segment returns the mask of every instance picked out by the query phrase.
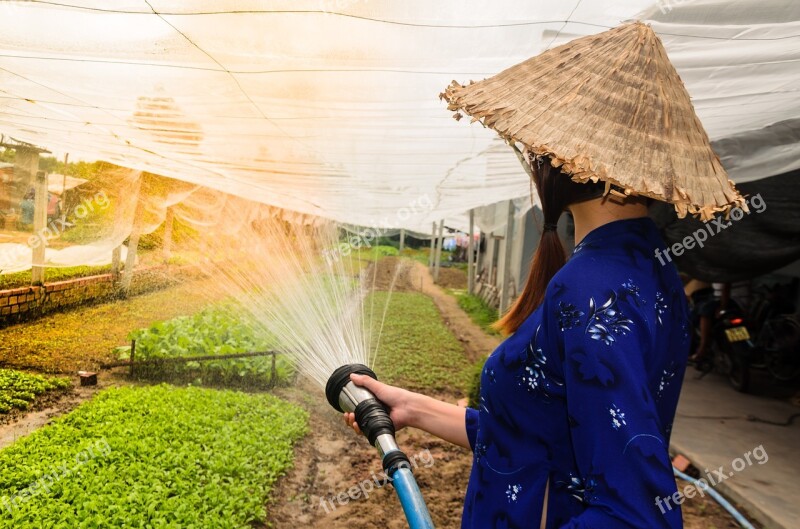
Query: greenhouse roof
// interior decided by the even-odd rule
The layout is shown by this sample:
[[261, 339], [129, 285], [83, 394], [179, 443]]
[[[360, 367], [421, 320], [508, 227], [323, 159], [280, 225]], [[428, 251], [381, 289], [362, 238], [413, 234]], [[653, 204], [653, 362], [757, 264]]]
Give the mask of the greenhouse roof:
[[341, 0], [275, 1], [76, 0], [1, 2], [0, 17], [0, 132], [76, 159], [101, 159], [194, 183], [272, 205], [360, 225], [386, 224], [429, 231], [431, 220], [462, 215], [467, 209], [529, 195], [529, 182], [512, 152], [489, 130], [456, 122], [438, 95], [453, 79], [462, 83], [485, 78], [556, 45], [636, 19], [652, 24], [686, 85], [698, 113], [732, 179], [740, 184], [800, 167], [798, 124], [800, 117], [800, 3], [789, 0], [624, 0], [600, 2], [543, 0], [522, 4], [508, 0], [490, 2]]

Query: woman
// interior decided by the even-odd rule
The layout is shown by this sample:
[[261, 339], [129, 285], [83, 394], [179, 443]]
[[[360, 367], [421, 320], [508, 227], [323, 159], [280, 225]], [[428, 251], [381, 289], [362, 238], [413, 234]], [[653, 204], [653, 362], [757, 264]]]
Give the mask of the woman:
[[[464, 409], [353, 374], [352, 381], [369, 389], [390, 408], [396, 427], [413, 426], [473, 451], [475, 460], [466, 497], [463, 527], [677, 528], [681, 526], [679, 506], [659, 508], [656, 500], [671, 497], [676, 491], [667, 448], [689, 346], [687, 309], [682, 284], [674, 267], [661, 265], [654, 257], [656, 249], [665, 250], [643, 199], [602, 196], [602, 187], [574, 183], [545, 159], [535, 162], [533, 173], [545, 216], [544, 232], [525, 289], [500, 324], [505, 331], [514, 333], [487, 360], [481, 377], [481, 410]], [[563, 268], [564, 252], [554, 226], [565, 208], [574, 216], [576, 249]], [[358, 431], [352, 413], [344, 419]]]
[[[352, 381], [369, 389], [388, 406], [397, 427], [414, 426], [473, 451], [474, 456], [462, 521], [463, 528], [677, 529], [683, 526], [668, 451], [671, 429], [690, 345], [686, 298], [670, 256], [663, 265], [657, 257], [668, 252], [646, 210], [648, 198], [674, 203], [678, 215], [695, 214], [706, 220], [734, 204], [745, 207], [713, 150], [683, 84], [651, 27], [635, 22], [560, 46], [484, 80], [464, 86], [453, 82], [442, 95], [460, 118], [463, 111], [496, 131], [514, 148], [536, 185], [544, 216], [543, 231], [524, 290], [499, 325], [509, 336], [487, 359], [481, 378], [480, 410], [467, 410], [356, 375]], [[576, 247], [568, 263], [556, 232], [557, 221], [565, 209], [574, 216]], [[351, 414], [344, 419], [358, 431]]]
[[32, 187], [24, 196], [20, 206], [22, 214], [21, 219], [21, 223], [24, 229], [29, 229], [33, 224], [34, 212], [35, 192]]

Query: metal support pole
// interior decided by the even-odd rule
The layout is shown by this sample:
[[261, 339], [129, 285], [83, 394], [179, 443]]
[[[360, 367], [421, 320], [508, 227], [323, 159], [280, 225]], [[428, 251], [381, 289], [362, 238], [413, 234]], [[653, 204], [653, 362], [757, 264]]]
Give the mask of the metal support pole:
[[474, 209], [470, 209], [469, 214], [468, 249], [467, 247], [468, 257], [468, 283], [467, 290], [469, 294], [473, 294], [474, 288], [475, 270], [473, 265], [474, 263]]
[[34, 286], [43, 284], [45, 276], [45, 270], [44, 265], [48, 231], [47, 225], [48, 193], [47, 176], [44, 171], [37, 171], [34, 182], [35, 197], [34, 202], [34, 241], [32, 255], [32, 271], [31, 282]]
[[476, 262], [475, 280], [477, 283], [477, 278], [480, 274], [483, 267], [484, 257], [483, 253], [481, 251], [481, 247], [480, 243], [484, 238], [483, 232], [479, 230], [479, 235], [478, 242], [476, 250], [477, 256]]
[[121, 253], [122, 245], [115, 247], [112, 251], [112, 265], [111, 272], [113, 281], [116, 282], [119, 280], [120, 273], [121, 259]]
[[500, 312], [505, 313], [508, 308], [509, 302], [509, 291], [512, 249], [512, 238], [514, 226], [514, 206], [513, 201], [509, 200], [508, 205], [508, 215], [505, 239], [503, 270], [503, 277], [500, 295]]
[[62, 178], [62, 191], [60, 199], [61, 215], [62, 226], [66, 226], [66, 211], [67, 207], [66, 200], [66, 184], [68, 164], [69, 157], [69, 153], [66, 153], [64, 161], [64, 170]]
[[437, 225], [434, 221], [432, 224], [432, 230], [431, 241], [429, 261], [429, 268], [432, 272], [435, 258], [435, 252], [436, 230]]
[[405, 231], [406, 230], [402, 229], [400, 231], [400, 235], [399, 250], [401, 253], [404, 249], [405, 241]]
[[137, 200], [132, 229], [129, 239], [124, 269], [121, 282], [121, 293], [124, 297], [128, 296], [132, 282], [138, 247], [142, 229], [142, 225], [144, 213], [144, 198], [142, 195], [142, 181], [145, 177], [143, 173], [139, 178], [135, 195]]
[[443, 238], [444, 218], [440, 222], [439, 227], [437, 241], [438, 239], [437, 245], [435, 261], [434, 272], [434, 283], [438, 283], [439, 277], [439, 273], [441, 261], [441, 257], [443, 244]]

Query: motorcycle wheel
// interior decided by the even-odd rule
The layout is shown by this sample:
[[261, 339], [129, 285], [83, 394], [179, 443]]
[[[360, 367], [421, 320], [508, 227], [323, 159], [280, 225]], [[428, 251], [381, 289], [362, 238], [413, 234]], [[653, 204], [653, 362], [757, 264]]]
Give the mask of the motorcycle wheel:
[[792, 318], [788, 317], [766, 323], [759, 337], [764, 353], [767, 370], [773, 378], [781, 382], [789, 382], [800, 376], [800, 355], [797, 350], [800, 339], [800, 324]]
[[715, 355], [715, 363], [719, 371], [728, 378], [729, 382], [734, 389], [739, 392], [747, 392], [750, 381], [750, 373], [749, 364], [742, 355], [737, 354], [731, 344], [726, 343], [724, 347], [717, 348]]
[[733, 370], [732, 357], [728, 351], [715, 347], [714, 350], [713, 361], [717, 371], [725, 376], [729, 376]]
[[772, 377], [781, 382], [790, 382], [800, 376], [800, 366], [797, 362], [793, 363], [788, 362], [788, 360], [785, 355], [778, 353], [780, 354], [772, 355], [767, 359], [767, 369]]
[[748, 363], [742, 357], [737, 355], [734, 353], [726, 353], [730, 355], [731, 370], [728, 375], [728, 378], [730, 383], [736, 391], [745, 393], [749, 389], [750, 377], [750, 371]]

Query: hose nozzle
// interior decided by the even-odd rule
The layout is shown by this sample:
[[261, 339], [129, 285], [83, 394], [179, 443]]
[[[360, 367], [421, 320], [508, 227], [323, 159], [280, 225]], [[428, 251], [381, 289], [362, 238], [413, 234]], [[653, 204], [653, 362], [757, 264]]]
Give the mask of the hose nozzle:
[[395, 427], [385, 406], [368, 389], [355, 385], [350, 379], [351, 374], [367, 375], [377, 380], [376, 374], [367, 366], [360, 364], [349, 364], [337, 368], [330, 377], [326, 385], [326, 397], [331, 406], [339, 412], [353, 412], [362, 432], [379, 452], [385, 472], [394, 485], [411, 529], [433, 529], [433, 523], [413, 475], [409, 459], [399, 448], [395, 439]]
[[371, 445], [375, 446], [384, 458], [392, 451], [399, 451], [394, 440], [395, 434], [395, 428], [386, 408], [375, 396], [372, 392], [360, 386], [355, 385], [350, 379], [350, 374], [357, 374], [369, 376], [377, 380], [376, 374], [367, 366], [360, 364], [349, 364], [336, 369], [329, 379], [326, 386], [326, 397], [331, 406], [341, 412], [351, 412], [355, 414], [356, 420], [362, 432], [368, 439]]

